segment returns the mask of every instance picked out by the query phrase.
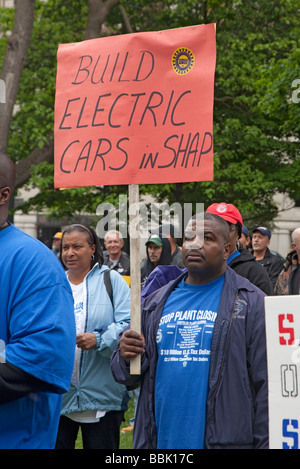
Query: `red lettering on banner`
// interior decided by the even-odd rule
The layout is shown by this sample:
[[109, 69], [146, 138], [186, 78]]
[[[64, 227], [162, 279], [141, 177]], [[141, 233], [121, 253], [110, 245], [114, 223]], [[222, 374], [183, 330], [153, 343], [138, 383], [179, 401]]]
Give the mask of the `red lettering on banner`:
[[289, 336], [288, 340], [287, 341], [285, 337], [281, 336], [279, 338], [280, 345], [292, 345], [294, 342], [294, 328], [292, 327], [285, 327], [283, 323], [285, 319], [288, 322], [293, 324], [294, 320], [293, 314], [279, 314], [278, 317], [279, 334], [288, 334]]

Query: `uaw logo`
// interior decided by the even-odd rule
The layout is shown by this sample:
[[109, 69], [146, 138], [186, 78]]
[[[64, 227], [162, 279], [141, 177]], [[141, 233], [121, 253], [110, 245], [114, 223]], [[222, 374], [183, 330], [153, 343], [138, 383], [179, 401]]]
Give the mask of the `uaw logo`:
[[247, 306], [247, 302], [245, 300], [241, 299], [238, 297], [236, 300], [234, 307], [234, 310], [233, 317], [244, 318], [245, 316], [245, 311]]
[[162, 338], [162, 331], [159, 329], [158, 329], [156, 337], [156, 342], [159, 343], [161, 342]]
[[190, 49], [183, 47], [178, 49], [173, 53], [172, 60], [172, 67], [176, 74], [180, 75], [184, 75], [191, 71], [195, 63], [195, 58], [193, 53]]
[[219, 204], [216, 210], [218, 211], [216, 212], [223, 213], [227, 211], [227, 209], [226, 205], [220, 204]]

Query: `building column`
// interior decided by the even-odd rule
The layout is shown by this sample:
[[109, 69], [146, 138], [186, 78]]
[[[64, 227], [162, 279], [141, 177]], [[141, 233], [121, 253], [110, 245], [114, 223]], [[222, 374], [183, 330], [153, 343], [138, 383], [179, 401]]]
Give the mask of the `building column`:
[[35, 238], [37, 238], [38, 233], [37, 232], [37, 214], [35, 213], [24, 214], [20, 212], [16, 212], [14, 215], [14, 226], [18, 227], [20, 230], [31, 236]]

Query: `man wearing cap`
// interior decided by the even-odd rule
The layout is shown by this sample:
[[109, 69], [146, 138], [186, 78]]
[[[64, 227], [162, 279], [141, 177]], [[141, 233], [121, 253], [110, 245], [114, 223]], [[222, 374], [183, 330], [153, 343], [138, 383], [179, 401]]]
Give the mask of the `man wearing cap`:
[[147, 257], [143, 261], [141, 267], [141, 280], [142, 286], [149, 275], [154, 269], [158, 265], [170, 265], [171, 257], [171, 249], [170, 244], [168, 238], [158, 234], [155, 233], [151, 234], [146, 243], [146, 251]]
[[52, 251], [58, 258], [60, 255], [60, 249], [62, 237], [62, 232], [58, 232], [51, 238], [53, 239], [52, 246]]
[[230, 244], [230, 253], [227, 262], [228, 266], [232, 268], [235, 272], [249, 280], [250, 282], [258, 287], [268, 295], [273, 295], [273, 287], [268, 275], [264, 268], [257, 263], [254, 256], [245, 248], [238, 249], [238, 241], [241, 237], [243, 222], [241, 214], [237, 208], [233, 205], [222, 202], [223, 203], [214, 203], [207, 208], [206, 212], [215, 214], [221, 217], [228, 222], [230, 230], [230, 236], [229, 240]]
[[245, 249], [249, 249], [250, 251], [251, 243], [251, 238], [247, 227], [243, 223], [241, 237], [239, 238], [239, 242], [241, 246]]
[[[123, 333], [119, 343], [111, 358], [112, 373], [116, 381], [131, 387], [141, 386], [133, 436], [133, 449], [217, 449], [268, 448], [268, 390], [264, 312], [264, 293], [258, 288], [229, 268], [226, 261], [229, 253], [229, 225], [223, 218], [210, 213], [202, 213], [192, 217], [185, 230], [182, 248], [182, 254], [186, 268], [179, 277], [146, 297], [141, 306], [141, 334], [129, 329]], [[130, 374], [130, 359], [141, 356], [141, 373], [137, 375]], [[178, 266], [168, 266], [172, 270]]]
[[185, 267], [182, 260], [182, 254], [181, 250], [178, 245], [175, 236], [175, 229], [173, 224], [164, 224], [159, 226], [156, 230], [153, 230], [153, 233], [157, 233], [166, 237], [167, 237], [170, 243], [171, 249], [171, 258], [170, 265], [176, 265], [182, 269], [186, 268]]
[[253, 249], [253, 254], [256, 258], [256, 261], [262, 265], [263, 265], [267, 272], [274, 288], [279, 274], [283, 268], [283, 263], [278, 256], [271, 253], [268, 247], [270, 243], [271, 233], [269, 229], [261, 226], [253, 229], [252, 245]]

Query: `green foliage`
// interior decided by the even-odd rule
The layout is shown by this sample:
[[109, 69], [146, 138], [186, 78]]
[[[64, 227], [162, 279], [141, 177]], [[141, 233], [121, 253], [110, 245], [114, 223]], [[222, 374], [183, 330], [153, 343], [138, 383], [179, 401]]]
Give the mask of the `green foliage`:
[[72, 220], [76, 216], [83, 214], [96, 214], [98, 205], [104, 201], [115, 206], [119, 203], [119, 195], [127, 192], [127, 187], [121, 186], [111, 186], [109, 191], [104, 187], [83, 187], [60, 190], [61, 189], [53, 189], [54, 181], [53, 168], [53, 164], [44, 162], [36, 166], [32, 169], [32, 176], [29, 182], [33, 187], [38, 188], [40, 192], [35, 196], [22, 204], [22, 211], [27, 214], [34, 206], [37, 211], [42, 211], [45, 207], [49, 207], [49, 218]]
[[69, 1], [67, 8], [64, 0], [51, 0], [44, 2], [36, 0], [35, 19], [32, 39], [18, 92], [17, 103], [19, 109], [12, 120], [8, 150], [8, 154], [13, 155], [15, 161], [23, 159], [37, 146], [41, 148], [46, 144], [53, 131], [56, 75], [56, 58], [59, 43], [73, 42], [82, 40], [88, 9], [86, 1]]
[[[237, 0], [216, 1], [180, 0], [151, 1], [147, 0], [121, 0], [134, 31], [160, 30], [205, 23], [216, 23], [217, 33], [217, 60], [215, 86], [214, 127], [214, 181], [179, 184], [144, 185], [139, 188], [142, 194], [151, 193], [158, 201], [179, 202], [203, 202], [207, 207], [210, 203], [223, 201], [234, 203], [241, 211], [245, 220], [255, 223], [271, 221], [278, 211], [272, 199], [277, 191], [287, 193], [291, 198], [300, 198], [299, 158], [300, 104], [292, 101], [293, 81], [300, 78], [299, 23], [299, 0], [254, 1], [244, 2]], [[32, 42], [22, 79], [18, 97], [19, 110], [12, 121], [9, 145], [9, 153], [17, 160], [25, 158], [35, 146], [43, 146], [53, 129], [53, 113], [56, 72], [56, 51], [59, 43], [81, 41], [88, 11], [88, 2], [81, 0], [66, 2], [62, 0], [50, 0], [46, 3], [38, 1]], [[126, 191], [125, 187], [84, 188], [61, 191], [53, 191], [53, 166], [42, 166], [35, 167], [31, 183], [42, 190], [41, 194], [30, 201], [24, 208], [48, 209], [50, 214], [60, 217], [82, 212], [95, 213], [95, 207], [104, 200], [117, 200], [118, 194]], [[109, 15], [106, 26], [114, 34], [125, 33], [120, 9], [116, 6]], [[11, 25], [11, 17], [8, 13], [1, 28], [7, 31]], [[0, 54], [3, 55], [3, 38], [0, 42]]]
[[[299, 38], [298, 7], [296, 1], [258, 2], [240, 2], [236, 1], [218, 2], [185, 2], [185, 8], [179, 0], [175, 14], [179, 16], [179, 9], [185, 16], [184, 25], [206, 22], [215, 22], [217, 26], [217, 59], [215, 89], [214, 127], [214, 182], [199, 182], [180, 185], [167, 185], [152, 186], [151, 189], [157, 198], [162, 199], [168, 198], [172, 204], [175, 200], [204, 202], [206, 206], [214, 202], [224, 201], [233, 203], [239, 207], [245, 220], [252, 224], [270, 221], [277, 215], [277, 208], [274, 203], [273, 196], [277, 191], [286, 192], [293, 198], [300, 193], [300, 180], [293, 176], [299, 172], [299, 123], [300, 105], [291, 107], [285, 96], [290, 96], [292, 77], [300, 79], [298, 51], [294, 48]], [[277, 80], [273, 69], [281, 64], [286, 74], [279, 74]], [[148, 12], [148, 21], [151, 22], [151, 8]], [[290, 116], [289, 123], [286, 116]], [[283, 87], [279, 89], [278, 83]]]
[[279, 132], [288, 137], [295, 137], [300, 138], [300, 122], [299, 118], [300, 112], [299, 108], [300, 100], [300, 43], [298, 40], [298, 47], [293, 47], [287, 57], [279, 60], [271, 60], [267, 67], [263, 67], [261, 78], [257, 84], [261, 98], [259, 104], [261, 111], [273, 121], [278, 122]]

